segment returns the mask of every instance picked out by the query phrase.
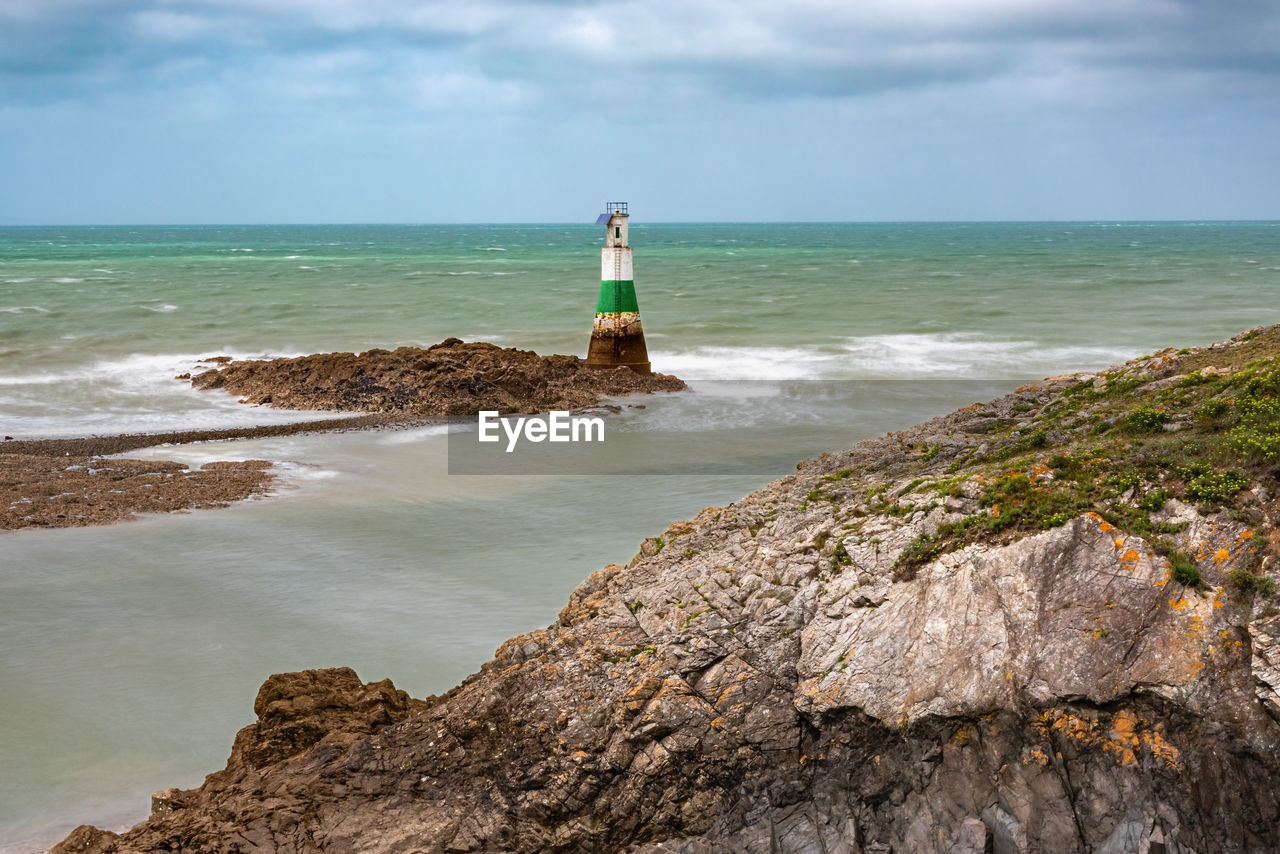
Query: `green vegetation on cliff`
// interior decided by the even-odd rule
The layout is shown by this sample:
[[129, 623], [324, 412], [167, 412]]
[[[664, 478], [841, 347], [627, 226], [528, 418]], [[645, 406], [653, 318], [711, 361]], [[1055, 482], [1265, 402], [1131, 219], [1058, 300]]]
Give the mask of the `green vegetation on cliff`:
[[[1225, 345], [1199, 350], [1163, 350], [1103, 373], [1073, 375], [1030, 384], [1004, 399], [966, 408], [976, 425], [976, 447], [943, 439], [921, 443], [865, 475], [916, 478], [897, 500], [875, 509], [896, 515], [930, 506], [901, 496], [930, 492], [940, 500], [966, 498], [976, 503], [975, 511], [919, 534], [898, 556], [894, 575], [904, 580], [940, 556], [978, 542], [1008, 542], [1026, 534], [1062, 525], [1091, 511], [1122, 532], [1143, 537], [1170, 560], [1177, 582], [1197, 587], [1199, 578], [1163, 537], [1179, 532], [1178, 524], [1161, 520], [1170, 498], [1200, 508], [1204, 513], [1224, 509], [1244, 523], [1259, 524], [1258, 500], [1240, 501], [1254, 483], [1271, 496], [1280, 459], [1280, 327], [1270, 327], [1247, 332]], [[1274, 583], [1245, 571], [1232, 578], [1243, 593], [1271, 594]], [[830, 482], [849, 482], [850, 468], [825, 477]], [[839, 502], [839, 496], [826, 492], [822, 497]]]

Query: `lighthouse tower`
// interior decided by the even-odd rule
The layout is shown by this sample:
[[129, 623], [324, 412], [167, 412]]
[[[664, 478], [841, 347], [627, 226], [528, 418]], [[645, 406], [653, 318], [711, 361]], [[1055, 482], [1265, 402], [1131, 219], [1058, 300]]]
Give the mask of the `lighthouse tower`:
[[632, 249], [628, 244], [628, 207], [626, 202], [609, 202], [596, 223], [606, 225], [606, 243], [602, 250], [601, 284], [586, 363], [588, 367], [610, 368], [625, 366], [640, 373], [649, 374], [651, 369], [643, 334], [633, 278]]

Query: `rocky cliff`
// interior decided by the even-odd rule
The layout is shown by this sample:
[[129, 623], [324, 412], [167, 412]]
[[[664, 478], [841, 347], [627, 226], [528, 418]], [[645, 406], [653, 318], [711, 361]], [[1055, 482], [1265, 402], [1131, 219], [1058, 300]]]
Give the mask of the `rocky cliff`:
[[81, 827], [55, 851], [700, 852], [1256, 852], [1280, 850], [1280, 614], [1275, 593], [1280, 437], [1280, 329], [1273, 326], [1203, 350], [1165, 351], [1103, 373], [1059, 377], [816, 460], [727, 508], [711, 508], [647, 541], [628, 565], [609, 565], [583, 582], [552, 626], [507, 641], [480, 672], [443, 696], [415, 702], [385, 683], [363, 685], [349, 669], [272, 676], [257, 697], [258, 722], [239, 732], [228, 765], [195, 790], [157, 793], [150, 820], [122, 835]]

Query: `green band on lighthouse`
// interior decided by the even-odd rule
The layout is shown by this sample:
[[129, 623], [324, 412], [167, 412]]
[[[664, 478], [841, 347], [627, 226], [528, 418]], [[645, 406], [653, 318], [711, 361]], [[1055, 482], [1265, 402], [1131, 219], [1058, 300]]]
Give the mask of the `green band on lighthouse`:
[[598, 313], [612, 313], [639, 312], [638, 303], [633, 280], [617, 281], [606, 280], [601, 282], [601, 286], [596, 311]]

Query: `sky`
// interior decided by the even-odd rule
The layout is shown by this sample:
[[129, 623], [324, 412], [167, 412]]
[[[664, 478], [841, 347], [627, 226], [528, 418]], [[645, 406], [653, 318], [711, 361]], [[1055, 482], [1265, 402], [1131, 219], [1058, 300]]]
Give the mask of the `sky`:
[[628, 200], [636, 221], [848, 221], [1182, 219], [1280, 219], [1280, 0], [652, 0], [449, 0], [0, 0], [0, 224], [419, 222], [591, 222], [607, 200]]

